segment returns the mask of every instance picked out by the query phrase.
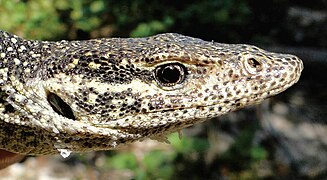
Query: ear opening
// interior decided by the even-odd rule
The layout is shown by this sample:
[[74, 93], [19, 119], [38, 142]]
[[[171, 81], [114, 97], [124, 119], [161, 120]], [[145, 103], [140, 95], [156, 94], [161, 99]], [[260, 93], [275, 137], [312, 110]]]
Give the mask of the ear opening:
[[76, 120], [76, 119], [72, 110], [70, 106], [65, 102], [57, 95], [55, 93], [49, 92], [47, 95], [47, 99], [53, 110], [57, 113], [69, 119]]

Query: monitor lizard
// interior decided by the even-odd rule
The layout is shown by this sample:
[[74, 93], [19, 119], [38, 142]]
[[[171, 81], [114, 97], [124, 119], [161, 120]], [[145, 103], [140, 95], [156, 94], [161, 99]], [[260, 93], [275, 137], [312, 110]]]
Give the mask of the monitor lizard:
[[246, 106], [256, 104], [287, 89], [299, 80], [303, 65], [302, 61], [296, 56], [269, 52], [252, 45], [238, 44], [226, 44], [211, 42], [174, 33], [168, 33], [142, 38], [108, 38], [74, 41], [61, 41], [53, 42], [49, 41], [27, 40], [0, 30], [0, 149], [14, 153], [36, 155], [56, 154], [62, 150], [78, 152], [113, 149], [120, 145], [148, 138], [153, 138], [164, 141], [166, 135], [211, 118], [219, 116]]

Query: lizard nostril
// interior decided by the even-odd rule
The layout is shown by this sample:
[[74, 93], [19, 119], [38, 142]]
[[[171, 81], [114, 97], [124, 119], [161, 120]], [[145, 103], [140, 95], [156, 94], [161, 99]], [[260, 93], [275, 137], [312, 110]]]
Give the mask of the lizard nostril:
[[75, 116], [74, 115], [72, 110], [69, 105], [62, 100], [59, 96], [53, 93], [49, 92], [47, 96], [47, 99], [53, 110], [57, 113], [67, 118], [74, 120], [76, 120]]
[[262, 61], [260, 59], [256, 59], [256, 58], [251, 57], [246, 59], [245, 58], [244, 65], [246, 70], [251, 74], [257, 74], [257, 73], [262, 71], [264, 69], [263, 66]]
[[254, 58], [250, 58], [247, 60], [249, 65], [253, 68], [258, 69], [256, 70], [261, 70], [262, 69], [262, 65], [261, 62], [260, 62]]

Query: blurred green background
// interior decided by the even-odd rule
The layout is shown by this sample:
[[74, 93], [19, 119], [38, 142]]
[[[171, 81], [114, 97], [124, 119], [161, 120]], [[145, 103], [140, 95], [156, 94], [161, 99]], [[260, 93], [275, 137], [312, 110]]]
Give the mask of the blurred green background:
[[326, 9], [326, 0], [299, 1], [275, 0], [260, 1], [252, 0], [210, 0], [206, 1], [194, 0], [177, 1], [169, 0], [164, 1], [154, 0], [150, 1], [138, 0], [134, 1], [92, 0], [69, 1], [63, 0], [1, 0], [0, 13], [0, 28], [27, 38], [48, 40], [69, 39], [85, 39], [99, 37], [110, 37], [114, 36], [125, 37], [135, 37], [146, 36], [166, 32], [176, 32], [209, 40], [216, 40], [222, 42], [240, 42], [268, 44], [285, 44], [297, 46], [312, 46], [327, 47], [326, 14], [321, 13]]
[[[315, 49], [327, 49], [327, 0], [300, 0], [296, 1], [280, 0], [210, 0], [206, 1], [196, 0], [175, 1], [171, 0], [162, 1], [156, 0], [149, 1], [141, 0], [130, 1], [94, 0], [0, 0], [0, 29], [13, 33], [28, 39], [51, 40], [77, 40], [104, 37], [142, 37], [167, 32], [175, 32], [211, 41], [212, 40], [225, 43], [244, 43], [267, 47], [285, 47], [291, 48], [308, 47]], [[179, 139], [177, 134], [173, 134], [168, 138], [172, 145], [163, 145], [152, 140], [149, 147], [143, 144], [128, 147], [123, 150], [92, 153], [80, 155], [76, 154], [67, 159], [58, 158], [62, 167], [72, 169], [81, 166], [86, 170], [84, 174], [77, 170], [68, 170], [76, 174], [67, 176], [73, 179], [189, 179], [259, 179], [299, 177], [321, 177], [327, 174], [323, 171], [312, 175], [302, 172], [297, 161], [284, 164], [275, 159], [276, 148], [272, 147], [280, 140], [266, 139], [259, 142], [258, 134], [266, 132], [262, 129], [260, 112], [268, 111], [257, 106], [257, 110], [249, 109], [219, 118], [186, 130], [183, 138]], [[281, 101], [285, 104], [293, 91], [289, 91], [289, 95], [275, 99], [272, 103]], [[274, 106], [269, 104], [269, 110]], [[284, 52], [283, 48], [278, 49]]]

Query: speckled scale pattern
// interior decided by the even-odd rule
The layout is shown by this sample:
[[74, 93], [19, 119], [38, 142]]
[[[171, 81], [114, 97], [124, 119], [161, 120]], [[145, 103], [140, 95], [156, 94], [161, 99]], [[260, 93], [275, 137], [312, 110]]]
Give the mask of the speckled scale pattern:
[[[120, 145], [147, 138], [154, 138], [165, 141], [165, 136], [170, 133], [203, 121], [249, 105], [259, 103], [267, 98], [283, 91], [298, 81], [303, 65], [300, 59], [292, 55], [272, 53], [250, 45], [238, 44], [225, 44], [204, 41], [199, 39], [171, 33], [164, 34], [143, 38], [107, 38], [82, 41], [61, 41], [57, 42], [26, 40], [0, 30], [0, 148], [10, 151], [25, 154], [56, 154], [62, 149], [79, 152], [109, 149], [114, 149]], [[156, 73], [159, 69], [173, 65], [180, 66], [183, 73], [182, 80], [168, 86], [161, 82], [163, 73]], [[54, 95], [67, 104], [73, 114], [73, 119], [60, 113], [54, 109], [53, 104], [60, 104], [54, 100], [49, 99], [49, 94]]]

